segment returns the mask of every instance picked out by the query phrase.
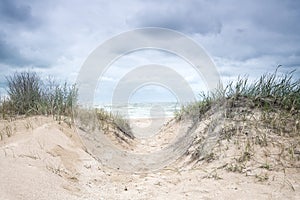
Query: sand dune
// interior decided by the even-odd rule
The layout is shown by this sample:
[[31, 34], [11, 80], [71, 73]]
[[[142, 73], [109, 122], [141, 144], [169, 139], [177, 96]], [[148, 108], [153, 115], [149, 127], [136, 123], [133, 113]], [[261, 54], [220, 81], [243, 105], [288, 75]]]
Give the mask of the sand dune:
[[[195, 161], [194, 149], [202, 146], [200, 141], [196, 139], [186, 155], [168, 166], [154, 172], [142, 172], [132, 173], [110, 168], [97, 160], [88, 152], [75, 130], [64, 123], [59, 124], [58, 122], [46, 117], [33, 117], [24, 119], [17, 119], [10, 122], [2, 121], [1, 128], [3, 137], [0, 143], [0, 199], [126, 199], [300, 199], [300, 176], [299, 162], [294, 161], [296, 165], [283, 168], [274, 166], [269, 162], [270, 167], [256, 168], [254, 163], [249, 162], [246, 167], [241, 169], [243, 172], [236, 172], [233, 168], [234, 160], [229, 158], [239, 153], [239, 148], [234, 148], [232, 143], [225, 141], [212, 151], [215, 154]], [[175, 131], [177, 122], [173, 120], [167, 124], [160, 134], [155, 135], [156, 139], [144, 140], [144, 145], [141, 141], [131, 141], [129, 151], [148, 152], [158, 150], [172, 138], [170, 132]], [[199, 133], [204, 130], [206, 126], [198, 126], [193, 133], [197, 133], [194, 137], [199, 137]], [[11, 131], [11, 135], [7, 138], [7, 132]], [[268, 150], [277, 150], [275, 146]], [[299, 156], [298, 151], [294, 155]]]

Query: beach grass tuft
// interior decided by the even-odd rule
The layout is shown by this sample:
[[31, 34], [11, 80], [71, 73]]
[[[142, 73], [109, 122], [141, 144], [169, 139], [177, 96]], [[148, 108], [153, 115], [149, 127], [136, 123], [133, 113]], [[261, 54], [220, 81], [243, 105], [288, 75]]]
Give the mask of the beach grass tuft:
[[76, 104], [77, 98], [77, 89], [75, 85], [70, 85], [66, 82], [61, 85], [54, 81], [44, 81], [39, 77], [37, 73], [29, 71], [23, 72], [17, 72], [10, 76], [6, 77], [7, 83], [7, 97], [2, 97], [1, 102], [0, 109], [2, 117], [3, 118], [18, 116], [45, 115], [51, 115], [57, 119], [57, 120], [61, 120], [62, 116], [72, 116], [72, 110]]
[[259, 79], [251, 83], [247, 77], [242, 78], [238, 77], [237, 81], [231, 82], [224, 88], [219, 88], [212, 92], [200, 94], [200, 100], [183, 106], [180, 110], [175, 113], [175, 118], [180, 120], [183, 116], [198, 117], [210, 109], [211, 106], [217, 103], [226, 101], [233, 108], [239, 100], [244, 99], [245, 106], [249, 106], [253, 108], [259, 108], [265, 111], [274, 111], [283, 110], [293, 114], [299, 113], [300, 107], [300, 79], [296, 79], [293, 77], [294, 71], [281, 75], [278, 74], [278, 68], [274, 71], [276, 72], [263, 74]]

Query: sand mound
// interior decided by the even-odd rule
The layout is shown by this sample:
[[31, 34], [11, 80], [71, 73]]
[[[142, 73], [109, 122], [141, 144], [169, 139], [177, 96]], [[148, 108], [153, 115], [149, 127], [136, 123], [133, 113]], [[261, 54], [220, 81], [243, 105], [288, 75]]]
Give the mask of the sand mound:
[[[0, 122], [1, 137], [0, 146], [0, 199], [173, 199], [290, 199], [300, 199], [300, 153], [299, 122], [296, 116], [281, 112], [265, 112], [261, 110], [252, 108], [243, 102], [234, 106], [227, 104], [217, 110], [213, 108], [197, 119], [184, 118], [178, 121], [173, 119], [165, 123], [158, 133], [148, 139], [128, 138], [109, 126], [104, 135], [111, 139], [113, 144], [126, 151], [143, 154], [150, 154], [173, 145], [171, 149], [180, 151], [179, 158], [158, 170], [153, 171], [125, 172], [108, 166], [95, 156], [93, 150], [98, 151], [95, 144], [99, 138], [90, 139], [90, 144], [84, 143], [73, 128], [64, 123], [59, 123], [47, 117], [34, 117]], [[183, 142], [173, 142], [175, 132], [183, 125], [185, 132], [182, 136]], [[181, 153], [181, 144], [186, 149]], [[166, 151], [163, 157], [169, 159]], [[123, 164], [121, 159], [119, 165]]]

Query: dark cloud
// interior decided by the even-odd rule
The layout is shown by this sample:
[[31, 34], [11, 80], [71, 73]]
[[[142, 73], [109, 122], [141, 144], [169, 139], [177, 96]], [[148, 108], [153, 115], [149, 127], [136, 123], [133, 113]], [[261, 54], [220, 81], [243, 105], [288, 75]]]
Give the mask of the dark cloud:
[[[264, 55], [281, 55], [290, 56], [292, 53], [299, 52], [300, 36], [300, 2], [291, 0], [282, 1], [280, 0], [268, 0], [264, 1], [256, 0], [246, 1], [230, 0], [226, 1], [216, 0], [209, 1], [205, 0], [199, 1], [194, 0], [188, 1], [169, 1], [158, 2], [154, 1], [146, 1], [146, 4], [128, 20], [129, 24], [136, 27], [140, 27], [155, 26], [174, 29], [190, 35], [200, 34], [204, 36], [201, 40], [211, 51], [212, 54], [233, 59], [244, 60], [250, 59]], [[207, 38], [207, 35], [213, 35], [212, 38]]]
[[[256, 76], [269, 69], [274, 69], [279, 63], [287, 69], [296, 69], [300, 72], [300, 1], [294, 0], [246, 0], [242, 1], [236, 0], [168, 0], [160, 1], [152, 0], [104, 1], [92, 0], [87, 3], [80, 0], [68, 1], [4, 0], [0, 0], [0, 67], [1, 75], [4, 74], [3, 68], [8, 68], [12, 70], [5, 73], [8, 74], [15, 69], [34, 66], [50, 74], [55, 73], [63, 79], [70, 74], [78, 70], [88, 54], [102, 42], [114, 35], [133, 28], [150, 27], [161, 27], [173, 29], [184, 33], [203, 46], [213, 58], [220, 58], [218, 65], [224, 77], [233, 77], [237, 74], [252, 73]], [[300, 73], [296, 72], [299, 78]]]
[[27, 52], [24, 50], [29, 48], [24, 44], [28, 41], [23, 40], [24, 35], [34, 30], [39, 27], [40, 23], [39, 19], [33, 16], [32, 13], [31, 1], [1, 0], [0, 3], [0, 28], [1, 26], [0, 35], [0, 64], [7, 65], [13, 68], [22, 67], [28, 65], [34, 64], [33, 60], [28, 58]]
[[274, 1], [269, 0], [267, 1], [261, 1], [257, 4], [253, 4], [252, 8], [250, 7], [248, 16], [246, 15], [245, 17], [249, 18], [257, 27], [274, 32], [291, 36], [292, 35], [299, 35], [300, 27], [299, 23], [300, 13], [300, 1], [289, 0], [283, 1], [278, 0]]
[[208, 3], [205, 1], [199, 1], [193, 0], [191, 1], [170, 1], [158, 2], [156, 1], [148, 2], [149, 5], [147, 5], [128, 20], [128, 24], [138, 27], [159, 27], [168, 28], [179, 31], [187, 33], [214, 34], [220, 33], [222, 28], [222, 24], [220, 20], [216, 14], [215, 16], [213, 5]]
[[6, 38], [5, 34], [0, 32], [0, 63], [10, 65], [11, 67], [18, 66], [22, 66], [28, 64], [28, 60], [22, 56], [19, 49], [12, 44], [9, 44]]
[[[223, 26], [219, 34], [204, 36], [197, 36], [197, 40], [214, 56], [225, 58], [233, 62], [237, 61], [244, 62], [255, 59], [260, 59], [266, 57], [272, 57], [273, 59], [289, 66], [300, 67], [297, 63], [299, 63], [299, 57], [297, 57], [300, 50], [300, 26], [299, 22], [300, 16], [300, 2], [289, 0], [284, 1], [276, 0], [272, 0], [260, 1], [256, 0], [246, 1], [229, 0], [227, 1], [213, 1], [210, 3], [214, 9], [205, 14], [211, 15], [218, 19]], [[266, 62], [266, 68], [271, 64]], [[291, 59], [294, 64], [289, 65]]]
[[32, 24], [32, 22], [34, 19], [31, 12], [31, 7], [28, 5], [20, 3], [20, 1], [10, 0], [1, 0], [0, 3], [0, 15], [1, 21], [3, 21], [12, 24], [17, 23], [21, 23]]
[[0, 68], [3, 71], [1, 68], [4, 66], [11, 68], [16, 68], [14, 69], [32, 66], [39, 68], [45, 68], [50, 67], [50, 62], [49, 58], [41, 58], [33, 56], [27, 55], [30, 54], [30, 50], [26, 49], [27, 47], [18, 46], [18, 43], [15, 42], [5, 34], [1, 32], [0, 33], [0, 65], [2, 65]]

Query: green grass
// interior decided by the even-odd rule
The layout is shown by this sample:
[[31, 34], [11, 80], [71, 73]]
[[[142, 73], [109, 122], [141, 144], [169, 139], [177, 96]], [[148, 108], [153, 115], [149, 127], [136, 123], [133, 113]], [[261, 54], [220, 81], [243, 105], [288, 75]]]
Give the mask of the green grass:
[[175, 113], [175, 117], [179, 120], [183, 117], [190, 117], [194, 118], [202, 115], [210, 109], [213, 104], [226, 101], [230, 107], [235, 107], [238, 100], [245, 99], [244, 106], [252, 105], [250, 106], [253, 107], [260, 108], [267, 111], [284, 110], [291, 113], [299, 114], [300, 106], [300, 79], [296, 79], [293, 77], [294, 71], [282, 75], [278, 75], [277, 67], [276, 72], [263, 74], [259, 79], [251, 83], [249, 81], [247, 77], [244, 78], [238, 77], [238, 81], [229, 83], [225, 88], [221, 88], [207, 94], [202, 93], [201, 96], [200, 101], [194, 102], [184, 106], [179, 111]]
[[[84, 111], [80, 109], [77, 103], [78, 90], [77, 90], [76, 85], [71, 85], [65, 82], [64, 84], [58, 84], [56, 81], [52, 80], [43, 81], [35, 72], [26, 71], [24, 72], [17, 72], [10, 76], [6, 77], [7, 83], [7, 97], [0, 97], [0, 110], [1, 118], [4, 119], [10, 120], [18, 116], [23, 116], [42, 115], [51, 116], [60, 122], [63, 120], [70, 125], [74, 122], [73, 116], [74, 112], [80, 113], [79, 120], [85, 126], [93, 126], [91, 130], [98, 128], [99, 122], [101, 130], [108, 126], [112, 126], [122, 132], [129, 137], [134, 138], [128, 121], [121, 116], [116, 114], [109, 113], [101, 109], [95, 109], [92, 113], [87, 110]], [[7, 129], [4, 133], [9, 136], [11, 131]], [[0, 139], [4, 135], [1, 131]], [[65, 121], [65, 119], [71, 119], [71, 123], [70, 120]], [[94, 115], [94, 111], [96, 111], [96, 115]]]
[[1, 97], [0, 110], [2, 118], [6, 118], [23, 115], [27, 116], [36, 115], [52, 115], [56, 118], [60, 120], [62, 116], [72, 116], [72, 110], [76, 104], [77, 96], [77, 89], [75, 85], [70, 85], [66, 83], [61, 85], [53, 81], [44, 82], [35, 72], [25, 71], [27, 72], [17, 72], [10, 76], [6, 77], [7, 83], [7, 91], [8, 97], [4, 98], [5, 97]]
[[[176, 115], [177, 120], [186, 119], [198, 119], [195, 124], [200, 125], [207, 123], [207, 127], [213, 127], [197, 133], [197, 137], [214, 132], [208, 132], [216, 127], [219, 135], [213, 138], [214, 142], [209, 150], [203, 150], [208, 140], [202, 139], [193, 143], [199, 146], [190, 154], [196, 156], [192, 158], [198, 162], [203, 160], [207, 162], [211, 162], [212, 154], [214, 159], [225, 159], [228, 171], [248, 174], [247, 169], [252, 169], [251, 174], [255, 174], [260, 181], [268, 181], [267, 171], [275, 169], [284, 169], [288, 167], [299, 167], [300, 155], [294, 153], [299, 151], [300, 123], [300, 79], [293, 77], [294, 71], [284, 74], [279, 74], [277, 70], [273, 73], [269, 73], [263, 74], [257, 81], [250, 82], [247, 77], [241, 78], [239, 77], [237, 81], [232, 82], [223, 88], [202, 96], [201, 100], [184, 106]], [[216, 112], [221, 114], [222, 121], [217, 121], [212, 117]]]

